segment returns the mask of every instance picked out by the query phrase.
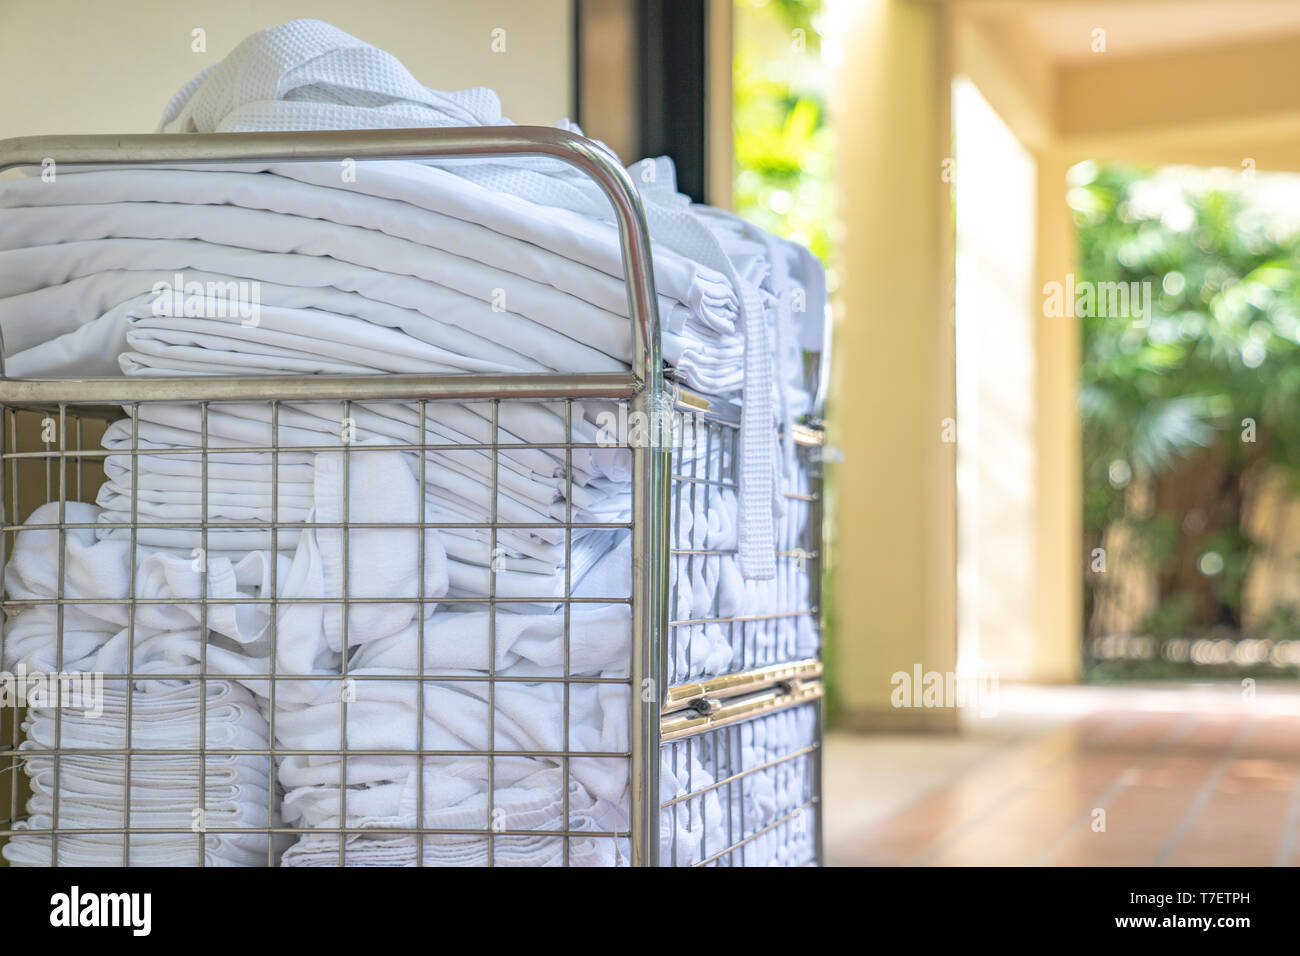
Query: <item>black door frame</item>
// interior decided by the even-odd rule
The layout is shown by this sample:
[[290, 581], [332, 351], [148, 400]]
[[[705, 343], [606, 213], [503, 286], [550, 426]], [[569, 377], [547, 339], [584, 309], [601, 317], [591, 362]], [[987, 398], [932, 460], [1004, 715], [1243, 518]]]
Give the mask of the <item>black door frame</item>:
[[[698, 202], [707, 201], [706, 131], [707, 0], [625, 0], [635, 62], [629, 65], [632, 76], [629, 107], [635, 111], [635, 155], [622, 157], [627, 162], [646, 156], [670, 156], [676, 168], [678, 190]], [[574, 0], [573, 74], [574, 114], [579, 124], [584, 126], [582, 91], [585, 80], [601, 78], [584, 76], [582, 36], [585, 0]]]

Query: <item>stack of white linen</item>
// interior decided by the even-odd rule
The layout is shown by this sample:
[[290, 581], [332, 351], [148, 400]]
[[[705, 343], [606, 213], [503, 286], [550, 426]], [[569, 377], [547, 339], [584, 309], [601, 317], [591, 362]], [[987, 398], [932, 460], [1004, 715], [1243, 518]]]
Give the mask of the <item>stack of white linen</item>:
[[[367, 167], [356, 184], [339, 183], [336, 171], [316, 166], [268, 173], [181, 170], [118, 170], [63, 173], [54, 185], [32, 177], [5, 185], [2, 202], [8, 208], [0, 226], [6, 321], [33, 302], [64, 311], [63, 328], [43, 330], [34, 344], [30, 327], [12, 345], [14, 374], [51, 375], [117, 372], [109, 363], [149, 370], [160, 356], [194, 357], [194, 371], [235, 374], [259, 367], [269, 372], [292, 372], [294, 353], [337, 360], [333, 371], [427, 371], [612, 371], [627, 367], [633, 342], [622, 281], [594, 267], [512, 237], [508, 220], [493, 230], [432, 212], [413, 204], [351, 190], [411, 176], [408, 199], [437, 196], [436, 190], [475, 190], [474, 185], [442, 170], [413, 165], [402, 177]], [[693, 385], [731, 392], [740, 384], [734, 296], [723, 279], [675, 257], [679, 297], [660, 296], [670, 355], [686, 356]], [[259, 284], [260, 321], [254, 327], [237, 315], [226, 329], [210, 320], [153, 322], [154, 287], [183, 272], [186, 282], [206, 282], [194, 272]], [[249, 359], [221, 355], [233, 337]], [[321, 184], [299, 183], [288, 174], [323, 176]]]
[[[0, 187], [0, 330], [9, 346], [11, 375], [45, 375], [132, 372], [185, 368], [194, 372], [301, 371], [300, 358], [329, 359], [332, 371], [386, 370], [389, 365], [445, 371], [605, 371], [628, 367], [632, 345], [617, 237], [608, 203], [594, 182], [557, 160], [515, 159], [418, 163], [281, 164], [255, 168], [60, 170], [52, 180], [30, 178]], [[804, 249], [762, 233], [729, 214], [694, 206], [675, 192], [671, 163], [659, 158], [634, 169], [650, 225], [666, 357], [684, 383], [712, 394], [743, 392], [741, 554], [747, 577], [771, 576], [773, 467], [770, 439], [774, 410], [786, 417], [809, 404], [801, 388], [800, 349], [820, 349], [825, 332], [824, 286], [820, 269]], [[424, 88], [392, 57], [318, 21], [295, 21], [254, 35], [176, 96], [160, 128], [180, 132], [440, 126], [507, 124], [489, 90], [442, 93]], [[181, 307], [163, 323], [154, 322], [160, 286], [179, 304], [231, 281], [256, 286], [266, 325], [241, 314], [238, 332]], [[356, 321], [404, 332], [402, 337], [373, 334]]]
[[817, 712], [814, 706], [804, 705], [771, 713], [739, 724], [666, 745], [661, 759], [661, 782], [667, 804], [661, 816], [661, 856], [663, 865], [689, 866], [704, 862], [725, 866], [798, 866], [812, 861], [816, 826], [812, 784], [812, 754], [802, 752], [816, 744]]
[[725, 438], [708, 442], [693, 463], [676, 462], [678, 473], [690, 478], [673, 491], [676, 519], [672, 526], [670, 585], [673, 595], [669, 636], [668, 683], [679, 684], [735, 671], [815, 657], [821, 641], [811, 613], [811, 573], [815, 569], [803, 547], [811, 518], [809, 475], [798, 462], [781, 486], [786, 491], [783, 509], [777, 519], [777, 549], [776, 576], [767, 580], [746, 579], [742, 574], [737, 538], [737, 498], [726, 473], [729, 447]]
[[[202, 685], [186, 682], [132, 692], [129, 721], [125, 681], [105, 684], [102, 714], [95, 716], [73, 710], [57, 715], [54, 708], [30, 708], [22, 725], [26, 738], [20, 745], [32, 792], [26, 804], [27, 817], [14, 826], [22, 830], [86, 830], [57, 836], [39, 832], [16, 834], [2, 847], [5, 858], [14, 866], [196, 865], [201, 854], [205, 866], [266, 866], [278, 853], [265, 828], [278, 825], [277, 798], [272, 792], [268, 760], [262, 753], [207, 753], [200, 769], [199, 746], [201, 723], [208, 749], [222, 751], [266, 751], [268, 726], [252, 695], [238, 684], [212, 679]], [[76, 753], [53, 758], [49, 752], [63, 749], [116, 751], [103, 755]], [[120, 827], [173, 832], [131, 833], [126, 851]], [[149, 750], [195, 750], [194, 755], [148, 754]], [[119, 752], [128, 745], [134, 750], [129, 758]], [[127, 760], [129, 764], [129, 812], [127, 806]]]
[[[174, 615], [194, 614], [195, 608], [153, 603], [138, 605], [134, 661], [126, 660], [128, 625], [125, 607], [120, 602], [132, 589], [128, 549], [115, 542], [96, 542], [89, 528], [67, 529], [63, 561], [64, 595], [79, 602], [64, 607], [60, 642], [57, 596], [59, 579], [58, 530], [31, 528], [20, 531], [4, 575], [9, 598], [28, 603], [7, 621], [3, 649], [4, 670], [53, 679], [54, 675], [98, 675], [98, 680], [80, 682], [75, 701], [57, 694], [26, 711], [21, 749], [32, 792], [17, 828], [35, 832], [13, 836], [2, 851], [12, 865], [190, 865], [202, 857], [205, 865], [265, 865], [283, 848], [270, 842], [265, 828], [278, 825], [278, 800], [268, 758], [269, 728], [253, 694], [239, 684], [222, 678], [196, 682], [149, 676], [198, 672], [199, 632], [188, 631], [191, 656], [186, 660], [157, 654], [158, 638], [176, 637]], [[165, 582], [186, 575], [198, 579], [186, 563], [160, 557], [140, 566], [136, 594], [165, 601], [180, 596]], [[64, 505], [66, 522], [93, 525], [98, 508], [70, 501]], [[59, 521], [58, 503], [38, 507], [28, 523], [45, 526]], [[132, 834], [125, 854], [120, 827], [174, 831]], [[87, 831], [57, 837], [39, 831], [55, 828]], [[132, 684], [102, 674], [137, 674]], [[154, 753], [148, 751], [193, 751], [193, 755]], [[213, 750], [200, 763], [199, 747]]]

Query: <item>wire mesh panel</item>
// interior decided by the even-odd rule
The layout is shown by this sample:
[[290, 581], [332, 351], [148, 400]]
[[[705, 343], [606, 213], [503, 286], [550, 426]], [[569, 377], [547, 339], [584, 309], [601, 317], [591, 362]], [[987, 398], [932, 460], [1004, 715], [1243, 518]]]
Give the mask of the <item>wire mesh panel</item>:
[[707, 413], [686, 411], [681, 416], [678, 441], [674, 442], [671, 475], [672, 544], [670, 570], [670, 619], [667, 637], [666, 673], [671, 686], [769, 666], [818, 658], [820, 647], [816, 584], [820, 576], [820, 446], [790, 441], [788, 459], [778, 463], [780, 496], [776, 528], [776, 577], [770, 581], [746, 580], [740, 572], [738, 537], [738, 424]]
[[818, 863], [818, 817], [820, 809], [820, 703], [814, 702], [790, 706], [667, 741], [661, 755], [661, 807], [660, 850], [662, 865], [689, 866], [804, 866]]
[[[12, 863], [148, 863], [190, 865], [560, 865], [658, 862], [661, 715], [719, 689], [690, 683], [741, 674], [733, 696], [773, 681], [816, 676], [820, 506], [815, 462], [788, 432], [782, 443], [776, 580], [742, 582], [737, 566], [737, 419], [710, 402], [686, 424], [703, 442], [675, 447], [670, 483], [667, 451], [599, 420], [662, 419], [663, 359], [648, 230], [636, 185], [609, 151], [568, 131], [514, 127], [24, 139], [0, 142], [0, 171], [57, 156], [65, 166], [546, 156], [571, 165], [598, 183], [617, 220], [630, 334], [627, 371], [552, 374], [416, 374], [379, 362], [363, 382], [338, 376], [351, 370], [275, 347], [277, 379], [230, 378], [192, 359], [184, 332], [138, 338], [119, 379], [2, 379], [4, 522], [0, 527], [7, 617], [0, 658], [24, 708], [4, 707], [0, 855]], [[212, 347], [206, 359], [245, 375], [244, 349]], [[751, 836], [755, 845], [797, 819], [782, 816]], [[736, 862], [735, 846], [710, 850], [700, 862]]]
[[[7, 727], [6, 804], [13, 809], [0, 830], [6, 860], [28, 865], [596, 865], [628, 862], [633, 593], [631, 452], [599, 438], [580, 401], [375, 402], [139, 402], [127, 406], [6, 408], [5, 417], [5, 669], [24, 680], [25, 715]], [[91, 428], [104, 428], [100, 444], [84, 441]]]

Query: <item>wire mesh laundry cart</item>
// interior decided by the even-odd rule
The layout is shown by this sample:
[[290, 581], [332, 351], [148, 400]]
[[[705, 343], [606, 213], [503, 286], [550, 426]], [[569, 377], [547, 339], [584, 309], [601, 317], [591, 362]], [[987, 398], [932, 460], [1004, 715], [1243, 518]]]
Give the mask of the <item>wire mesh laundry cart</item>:
[[[60, 166], [288, 162], [524, 155], [561, 159], [592, 177], [611, 201], [619, 229], [635, 349], [630, 373], [0, 380], [4, 563], [31, 541], [55, 542], [43, 592], [4, 595], [5, 616], [54, 644], [44, 691], [5, 709], [0, 768], [0, 844], [22, 845], [31, 862], [209, 865], [232, 861], [273, 866], [291, 843], [304, 863], [356, 863], [362, 838], [372, 861], [415, 865], [626, 862], [637, 866], [820, 862], [821, 663], [818, 637], [821, 553], [820, 433], [816, 419], [790, 434], [808, 484], [790, 492], [778, 564], [806, 586], [793, 603], [769, 602], [761, 613], [718, 606], [678, 612], [683, 585], [723, 551], [682, 531], [682, 514], [736, 488], [737, 409], [664, 380], [648, 233], [638, 193], [616, 158], [593, 141], [551, 128], [512, 127], [351, 132], [45, 137], [0, 141], [0, 171], [55, 160]], [[703, 440], [703, 449], [619, 439], [631, 463], [631, 516], [612, 519], [576, 514], [573, 480], [577, 460], [609, 446], [581, 425], [581, 403], [602, 400], [653, 419], [669, 408]], [[349, 482], [392, 453], [413, 458], [421, 491], [434, 468], [472, 460], [486, 478], [488, 517], [472, 526], [431, 520], [421, 493], [417, 512], [376, 522], [357, 515]], [[427, 534], [441, 530], [470, 530], [488, 537], [494, 562], [479, 596], [426, 594]], [[498, 593], [497, 544], [532, 529], [551, 534], [566, 556], [558, 594]], [[509, 455], [542, 454], [564, 467], [563, 505], [546, 523], [520, 521], [502, 506]], [[512, 611], [542, 602], [559, 616], [558, 657], [520, 676], [502, 665], [498, 636]], [[626, 594], [579, 594], [570, 577], [575, 537], [589, 532], [627, 536], [631, 584]], [[117, 667], [98, 673], [94, 721], [67, 693], [91, 686], [66, 674], [86, 611], [119, 624]], [[426, 662], [434, 606], [474, 608], [484, 626], [481, 667], [446, 667]], [[338, 541], [343, 567], [340, 592], [289, 596], [280, 554], [309, 535]], [[410, 607], [414, 652], [397, 667], [351, 668], [349, 634], [390, 610]], [[333, 462], [342, 481], [341, 514], [297, 513], [281, 492], [283, 472], [305, 454]], [[623, 663], [596, 673], [574, 666], [576, 621], [596, 606], [626, 608]], [[300, 611], [335, 621], [342, 653], [333, 673], [283, 666], [290, 619]], [[147, 456], [198, 475], [200, 494], [178, 518], [143, 501], [134, 466]], [[399, 814], [357, 822], [355, 770], [409, 761]], [[183, 542], [195, 556], [193, 582], [161, 597], [141, 591], [138, 561], [159, 540]], [[210, 483], [223, 468], [248, 462], [270, 474], [270, 503], [265, 515], [227, 514]], [[356, 592], [350, 550], [368, 556], [410, 546], [415, 584], [397, 593]], [[217, 593], [211, 558], [236, 537], [272, 554], [259, 586]], [[126, 555], [127, 585], [73, 590], [78, 557], [96, 535]], [[237, 675], [222, 667], [221, 621], [258, 621], [263, 669]], [[308, 795], [320, 811], [310, 827], [285, 823], [278, 782], [288, 762], [313, 782]], [[484, 798], [442, 815], [429, 766], [485, 780]], [[154, 622], [179, 613], [199, 640], [144, 670], [136, 666], [141, 645], [173, 636]], [[129, 486], [116, 513], [90, 522], [81, 508], [125, 461]], [[429, 739], [429, 713], [471, 712], [479, 722], [469, 740]], [[415, 709], [411, 728], [355, 719], [380, 698]], [[142, 428], [181, 417], [196, 440], [171, 446], [141, 439]], [[263, 432], [234, 440], [225, 424], [250, 403], [264, 407]], [[724, 667], [693, 660], [695, 643], [720, 637], [736, 651]], [[338, 435], [311, 443], [289, 435], [304, 417], [338, 423]], [[625, 781], [626, 804], [609, 817], [591, 795], [607, 781]], [[449, 435], [432, 427], [451, 408], [476, 418], [478, 433]], [[405, 429], [357, 440], [377, 413], [397, 407]], [[330, 705], [306, 717], [281, 705], [305, 687]], [[545, 733], [520, 732], [515, 711], [526, 691]], [[544, 414], [553, 427], [538, 440], [521, 438], [519, 423]], [[231, 787], [258, 796], [235, 813], [224, 799]], [[587, 717], [603, 712], [608, 732], [591, 739]], [[383, 535], [380, 553], [364, 542]]]

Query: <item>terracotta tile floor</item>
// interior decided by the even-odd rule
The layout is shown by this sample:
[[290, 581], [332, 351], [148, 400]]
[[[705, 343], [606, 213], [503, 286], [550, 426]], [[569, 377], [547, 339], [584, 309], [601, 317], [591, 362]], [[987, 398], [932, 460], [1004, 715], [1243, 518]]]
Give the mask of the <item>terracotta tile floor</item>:
[[1243, 700], [1237, 684], [1004, 689], [998, 718], [970, 721], [960, 735], [829, 735], [826, 754], [826, 853], [830, 865], [1300, 865], [1300, 692], [1292, 685], [1260, 685], [1254, 700]]

